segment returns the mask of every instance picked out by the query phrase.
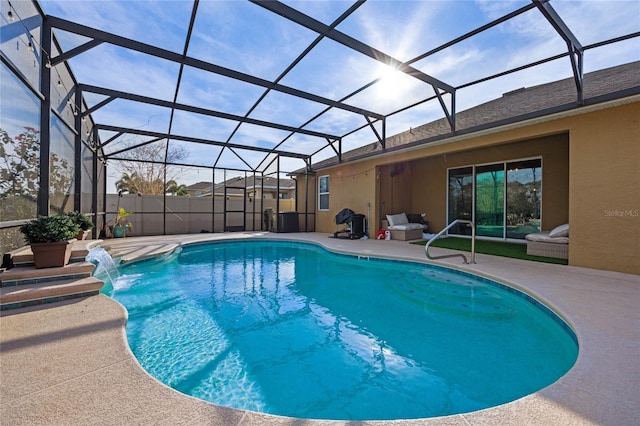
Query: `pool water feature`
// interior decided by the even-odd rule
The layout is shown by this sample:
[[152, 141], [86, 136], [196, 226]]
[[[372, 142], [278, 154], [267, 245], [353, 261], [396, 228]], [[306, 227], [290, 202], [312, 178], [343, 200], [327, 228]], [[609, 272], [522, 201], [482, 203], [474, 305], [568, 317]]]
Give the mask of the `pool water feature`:
[[358, 420], [379, 420], [433, 417], [473, 411], [512, 401], [547, 386], [566, 373], [576, 360], [578, 349], [575, 336], [561, 319], [533, 299], [497, 283], [453, 270], [412, 262], [371, 259], [335, 254], [312, 244], [265, 241], [242, 241], [187, 246], [174, 256], [122, 266], [111, 295], [129, 310], [127, 334], [131, 348], [143, 367], [154, 377], [177, 390], [219, 405], [299, 418]]
[[93, 263], [95, 265], [94, 276], [101, 279], [105, 282], [106, 291], [110, 291], [114, 282], [118, 279], [119, 275], [117, 264], [108, 252], [103, 247], [95, 247], [90, 250], [86, 257], [86, 261]]

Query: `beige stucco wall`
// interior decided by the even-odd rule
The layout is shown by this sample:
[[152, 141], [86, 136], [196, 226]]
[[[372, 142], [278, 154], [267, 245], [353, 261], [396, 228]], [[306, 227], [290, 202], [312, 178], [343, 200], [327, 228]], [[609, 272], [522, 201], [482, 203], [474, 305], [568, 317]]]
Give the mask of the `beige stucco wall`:
[[[574, 112], [491, 130], [475, 135], [460, 136], [442, 143], [435, 143], [403, 152], [383, 154], [373, 159], [362, 160], [319, 170], [317, 176], [329, 174], [331, 180], [329, 212], [316, 212], [317, 232], [335, 232], [334, 217], [344, 206], [366, 215], [368, 202], [371, 206], [369, 237], [374, 235], [382, 215], [403, 211], [426, 214], [432, 230], [442, 229], [446, 222], [446, 168], [451, 167], [541, 156], [543, 160], [543, 229], [548, 230], [561, 223], [570, 222], [569, 265], [640, 274], [640, 102], [635, 98], [593, 107], [592, 111], [584, 113]], [[315, 179], [309, 188], [316, 188]], [[402, 172], [390, 176], [393, 170]], [[310, 197], [316, 197], [315, 192], [310, 192]]]
[[591, 113], [576, 118], [571, 122], [570, 157], [570, 265], [640, 274], [640, 102], [620, 107]]
[[542, 230], [549, 230], [558, 225], [569, 222], [569, 181], [568, 166], [569, 155], [568, 133], [562, 133], [534, 139], [446, 154], [415, 160], [411, 164], [413, 182], [411, 211], [415, 213], [425, 213], [432, 232], [436, 232], [446, 227], [447, 201], [447, 170], [451, 168], [496, 162], [541, 157], [543, 162], [542, 179]]
[[[316, 211], [316, 229], [320, 232], [334, 232], [338, 229], [342, 229], [345, 225], [336, 226], [335, 217], [341, 209], [348, 208], [359, 214], [367, 215], [369, 206], [372, 214], [375, 208], [377, 197], [376, 163], [372, 161], [364, 161], [366, 162], [351, 163], [338, 167], [323, 171], [316, 176], [316, 180], [322, 175], [329, 175], [330, 185], [329, 211]], [[371, 224], [369, 228], [371, 236]]]
[[[437, 155], [411, 160], [411, 156], [392, 156], [393, 160], [404, 160], [377, 166], [373, 160], [361, 163], [351, 164], [349, 168], [336, 167], [319, 172], [318, 176], [329, 174], [331, 183], [330, 194], [330, 211], [317, 213], [317, 224], [319, 232], [335, 232], [335, 227], [334, 216], [345, 206], [359, 213], [366, 214], [367, 201], [371, 199], [370, 238], [375, 233], [385, 215], [404, 212], [411, 213], [426, 213], [432, 231], [442, 229], [446, 224], [447, 168], [467, 165], [543, 156], [543, 229], [550, 229], [568, 221], [568, 137], [567, 132], [540, 138], [512, 143], [504, 143], [490, 147]], [[370, 193], [373, 186], [377, 187], [376, 193]], [[360, 174], [353, 177], [353, 170]], [[425, 154], [416, 152], [415, 156]]]

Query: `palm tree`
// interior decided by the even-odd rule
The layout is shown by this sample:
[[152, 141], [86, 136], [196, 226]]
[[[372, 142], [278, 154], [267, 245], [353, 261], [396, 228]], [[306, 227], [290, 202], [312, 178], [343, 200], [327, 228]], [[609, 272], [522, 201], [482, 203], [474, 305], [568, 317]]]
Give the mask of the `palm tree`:
[[115, 182], [118, 193], [128, 193], [135, 194], [140, 192], [141, 178], [134, 172], [130, 175], [126, 172], [122, 174], [121, 179]]
[[173, 180], [171, 180], [167, 182], [165, 193], [177, 196], [184, 196], [188, 195], [188, 193], [187, 186], [183, 184], [177, 184], [177, 182]]

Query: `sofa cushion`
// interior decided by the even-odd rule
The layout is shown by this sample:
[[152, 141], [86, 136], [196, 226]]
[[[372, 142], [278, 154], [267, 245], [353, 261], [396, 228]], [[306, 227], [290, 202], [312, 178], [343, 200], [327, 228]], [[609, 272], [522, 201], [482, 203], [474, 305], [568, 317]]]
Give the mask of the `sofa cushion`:
[[394, 225], [389, 227], [390, 230], [404, 230], [402, 231], [411, 230], [421, 230], [423, 229], [423, 225], [416, 223], [406, 223], [408, 224]]
[[528, 234], [525, 238], [529, 241], [549, 243], [562, 244], [569, 244], [569, 237], [551, 237], [549, 232], [542, 232], [540, 233]]
[[386, 215], [389, 226], [401, 225], [408, 224], [409, 222], [407, 217], [405, 213], [399, 213], [401, 214], [390, 215]]
[[569, 224], [564, 224], [559, 226], [558, 226], [549, 232], [549, 236], [553, 238], [560, 237], [568, 237], [569, 235]]

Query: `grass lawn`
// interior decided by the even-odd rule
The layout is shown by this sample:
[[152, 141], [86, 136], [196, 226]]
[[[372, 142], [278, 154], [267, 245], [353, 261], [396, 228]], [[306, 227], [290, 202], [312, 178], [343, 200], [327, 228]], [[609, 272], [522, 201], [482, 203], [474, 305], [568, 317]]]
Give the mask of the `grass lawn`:
[[[547, 257], [526, 255], [526, 244], [520, 244], [498, 241], [489, 241], [476, 239], [476, 253], [480, 253], [498, 256], [522, 259], [541, 262], [567, 265], [569, 260]], [[470, 252], [471, 250], [471, 239], [463, 238], [449, 237], [447, 238], [440, 238], [432, 243], [431, 247], [451, 249]], [[426, 241], [417, 241], [412, 244], [426, 245]]]

